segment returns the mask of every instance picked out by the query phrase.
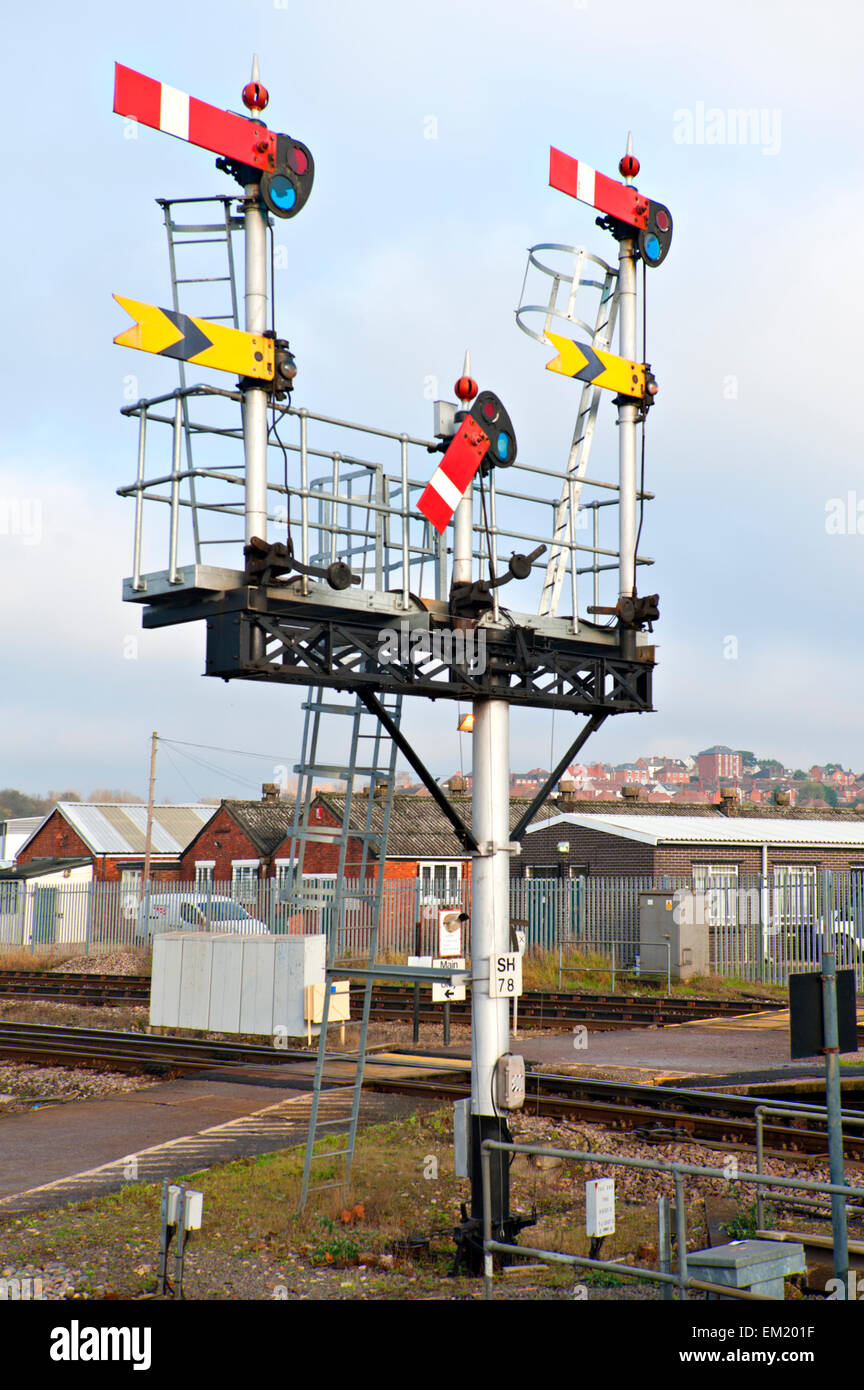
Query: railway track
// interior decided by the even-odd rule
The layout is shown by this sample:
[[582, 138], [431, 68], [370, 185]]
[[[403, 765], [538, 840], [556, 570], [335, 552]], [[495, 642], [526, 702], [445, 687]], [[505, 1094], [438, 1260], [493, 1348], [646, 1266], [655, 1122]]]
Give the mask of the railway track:
[[[595, 1125], [606, 1129], [627, 1131], [644, 1140], [696, 1142], [711, 1147], [756, 1150], [755, 1111], [761, 1097], [609, 1082], [530, 1071], [526, 1075], [525, 1113]], [[819, 1118], [809, 1117], [770, 1117], [763, 1120], [765, 1154], [828, 1156], [827, 1128]], [[368, 1082], [369, 1089], [421, 1096], [457, 1099], [470, 1095], [470, 1088], [453, 1078], [428, 1080], [378, 1077]], [[844, 1133], [844, 1155], [849, 1162], [864, 1163], [864, 1135]]]
[[185, 1072], [222, 1065], [277, 1064], [300, 1059], [309, 1060], [310, 1052], [276, 1049], [270, 1044], [249, 1044], [169, 1037], [116, 1030], [0, 1022], [0, 1057], [21, 1062], [162, 1073], [169, 1071]]
[[[661, 1026], [713, 1017], [732, 1017], [785, 1007], [761, 1000], [714, 1000], [678, 997], [637, 998], [633, 996], [571, 992], [556, 993], [534, 991], [523, 994], [518, 1000], [519, 1028], [559, 1028], [582, 1022], [593, 1023], [603, 1030], [641, 1026]], [[412, 1022], [415, 1006], [414, 989], [388, 986], [374, 991], [371, 1017], [377, 1021]], [[421, 1023], [442, 1023], [441, 1005], [431, 1005], [427, 996], [419, 1001], [419, 1019]], [[469, 1022], [471, 997], [465, 1001], [450, 1003], [451, 1022]]]
[[[735, 1148], [755, 1147], [755, 1111], [761, 1097], [606, 1081], [528, 1070], [525, 1112], [632, 1132], [641, 1138], [659, 1141], [681, 1140]], [[119, 1069], [158, 1074], [192, 1072], [207, 1068], [298, 1063], [297, 1085], [305, 1089], [311, 1077], [313, 1057], [309, 1051], [290, 1051], [264, 1044], [234, 1043], [161, 1036], [106, 1030], [0, 1023], [0, 1057], [21, 1061]], [[372, 1090], [435, 1100], [453, 1100], [470, 1095], [470, 1062], [465, 1058], [464, 1071], [453, 1070], [453, 1057], [447, 1059], [448, 1072], [435, 1076], [435, 1054], [413, 1053], [412, 1062], [428, 1074], [405, 1077], [405, 1053], [389, 1060], [372, 1053], [367, 1064], [367, 1086]], [[766, 1152], [827, 1156], [827, 1131], [817, 1117], [766, 1117], [765, 1142]], [[333, 1056], [329, 1084], [344, 1086], [350, 1079], [351, 1059]], [[848, 1161], [864, 1163], [864, 1135], [847, 1133], [843, 1139]], [[388, 1066], [401, 1074], [385, 1075]]]
[[[592, 1023], [607, 1030], [637, 1026], [659, 1026], [710, 1017], [744, 1015], [780, 1006], [760, 1000], [712, 1000], [673, 997], [641, 998], [611, 994], [528, 992], [519, 999], [519, 1023], [524, 1029], [566, 1027], [578, 1022]], [[94, 1005], [145, 1005], [149, 1000], [150, 977], [42, 972], [0, 971], [0, 998], [40, 999]], [[388, 986], [374, 990], [371, 1018], [379, 1022], [413, 1022], [415, 1002], [413, 987], [403, 988]], [[420, 1023], [442, 1024], [442, 1005], [432, 1005], [425, 990], [418, 1005]], [[470, 1000], [450, 1003], [451, 1022], [470, 1021]], [[362, 989], [351, 991], [355, 1014], [359, 1011]]]
[[150, 978], [144, 975], [128, 976], [88, 973], [0, 970], [0, 998], [31, 998], [96, 1005], [144, 1004], [149, 1000]]

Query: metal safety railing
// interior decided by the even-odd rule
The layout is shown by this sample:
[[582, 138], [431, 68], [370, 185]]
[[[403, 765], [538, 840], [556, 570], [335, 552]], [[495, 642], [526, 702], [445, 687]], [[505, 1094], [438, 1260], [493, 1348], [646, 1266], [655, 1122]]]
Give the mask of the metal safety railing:
[[[417, 503], [434, 470], [436, 441], [276, 403], [268, 440], [268, 532], [273, 541], [291, 539], [296, 557], [305, 565], [325, 566], [341, 558], [360, 579], [360, 590], [401, 594], [401, 609], [416, 609], [414, 595], [444, 599], [448, 593], [448, 543], [417, 510]], [[135, 499], [135, 514], [131, 585], [133, 593], [145, 593], [145, 574], [167, 572], [169, 584], [182, 584], [184, 564], [201, 562], [242, 571], [245, 505], [240, 391], [197, 384], [126, 406], [121, 413], [139, 422], [136, 480], [117, 489], [119, 495]], [[473, 553], [479, 575], [502, 574], [512, 554], [546, 546], [544, 555], [533, 560], [529, 578], [500, 591], [500, 603], [519, 612], [556, 612], [543, 597], [549, 552], [571, 577], [572, 615], [578, 614], [577, 578], [594, 573], [593, 601], [600, 601], [600, 574], [618, 572], [617, 536], [604, 537], [601, 521], [606, 509], [617, 509], [618, 481], [581, 474], [579, 488], [599, 489], [600, 497], [582, 504], [573, 494], [574, 483], [562, 469], [528, 462], [522, 453], [514, 466], [499, 475], [495, 469], [474, 492]], [[166, 506], [169, 515], [167, 556], [160, 530], [144, 526], [144, 502]], [[574, 506], [562, 523], [561, 480]], [[153, 429], [166, 426], [171, 432], [169, 456]], [[309, 593], [310, 579], [299, 579], [300, 593]], [[578, 631], [578, 620], [571, 615], [571, 630]], [[644, 554], [638, 564], [654, 563]]]
[[[764, 1171], [764, 1121], [766, 1116], [784, 1117], [796, 1119], [805, 1119], [810, 1118], [824, 1121], [827, 1127], [829, 1120], [827, 1107], [802, 1103], [793, 1103], [785, 1106], [759, 1105], [755, 1109], [756, 1135], [756, 1157], [757, 1173], [761, 1175]], [[850, 1127], [864, 1127], [864, 1116], [841, 1110], [840, 1118], [843, 1129]], [[760, 1185], [756, 1198], [757, 1225], [760, 1229], [765, 1226], [764, 1196], [763, 1189]], [[812, 1203], [813, 1210], [824, 1211], [824, 1204]]]
[[[796, 898], [769, 882], [743, 879], [736, 894], [692, 893], [705, 918], [690, 929], [707, 934], [709, 971], [724, 978], [785, 986], [790, 974], [820, 968], [823, 949], [835, 950], [838, 969], [854, 969], [858, 988], [864, 987], [864, 917], [856, 872], [822, 876], [818, 898]], [[511, 879], [510, 918], [524, 922], [527, 952], [557, 954], [561, 980], [585, 963], [573, 955], [596, 957], [617, 977], [619, 973], [667, 974], [662, 941], [650, 959], [639, 948], [639, 894], [690, 890], [690, 878], [665, 875], [608, 875], [581, 879]], [[42, 881], [32, 878], [0, 880], [0, 945], [29, 947], [75, 944], [87, 953], [135, 943], [140, 889], [135, 883]], [[423, 876], [385, 876], [378, 917], [380, 951], [398, 954], [434, 954], [438, 907], [455, 906], [471, 914], [471, 880], [467, 865], [452, 861]], [[256, 876], [211, 883], [212, 894], [237, 901], [269, 930], [315, 932], [332, 919], [335, 893], [333, 874], [305, 874], [299, 887], [286, 878], [291, 866], [280, 866], [273, 877]], [[365, 888], [353, 873], [345, 886], [341, 934], [347, 951], [365, 952], [370, 910]], [[166, 902], [208, 891], [194, 882], [174, 879], [153, 882], [152, 893]], [[466, 950], [470, 950], [470, 922], [466, 924]]]
[[[548, 1264], [563, 1264], [578, 1268], [593, 1268], [677, 1288], [681, 1299], [691, 1290], [707, 1291], [728, 1297], [751, 1299], [765, 1297], [724, 1285], [693, 1279], [688, 1272], [687, 1241], [686, 1177], [711, 1178], [727, 1183], [749, 1184], [758, 1187], [773, 1186], [788, 1191], [816, 1191], [830, 1196], [836, 1194], [849, 1198], [864, 1198], [864, 1188], [806, 1179], [794, 1179], [747, 1172], [730, 1173], [723, 1169], [671, 1161], [632, 1158], [583, 1150], [571, 1150], [535, 1144], [519, 1144], [487, 1139], [481, 1144], [481, 1163], [483, 1187], [483, 1237], [485, 1294], [487, 1299], [493, 1298], [494, 1254], [529, 1255]], [[643, 1267], [504, 1242], [493, 1238], [492, 1211], [491, 1156], [494, 1152], [545, 1156], [572, 1162], [659, 1172], [671, 1175], [674, 1183], [677, 1257], [677, 1272], [656, 1270]], [[848, 1265], [848, 1249], [834, 1249], [835, 1270], [845, 1271]]]

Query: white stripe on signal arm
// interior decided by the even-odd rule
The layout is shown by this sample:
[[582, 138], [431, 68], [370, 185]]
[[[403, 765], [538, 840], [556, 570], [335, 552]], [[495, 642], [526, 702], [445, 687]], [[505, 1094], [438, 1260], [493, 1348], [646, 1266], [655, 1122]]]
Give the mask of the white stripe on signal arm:
[[160, 130], [185, 140], [189, 140], [189, 95], [163, 83], [161, 87], [160, 100]]
[[593, 205], [595, 200], [595, 169], [578, 160], [576, 198]]
[[433, 474], [428, 485], [454, 510], [462, 499], [463, 494], [439, 465]]

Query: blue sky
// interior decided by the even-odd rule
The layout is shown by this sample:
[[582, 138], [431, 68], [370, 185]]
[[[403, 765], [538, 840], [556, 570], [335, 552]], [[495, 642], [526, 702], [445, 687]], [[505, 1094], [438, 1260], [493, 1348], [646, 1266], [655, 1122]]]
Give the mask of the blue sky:
[[[637, 3], [370, 4], [211, 0], [175, 6], [156, 0], [146, 9], [91, 2], [85, 13], [55, 3], [7, 17], [1, 131], [8, 185], [2, 230], [7, 330], [0, 345], [5, 427], [0, 445], [0, 575], [6, 643], [0, 783], [30, 789], [146, 785], [149, 734], [263, 753], [262, 761], [211, 757], [254, 787], [297, 755], [299, 693], [202, 679], [203, 633], [193, 628], [140, 633], [137, 611], [119, 600], [131, 562], [132, 506], [113, 495], [135, 472], [134, 426], [119, 416], [130, 373], [148, 396], [173, 384], [163, 363], [112, 346], [125, 321], [110, 294], [167, 303], [168, 267], [157, 197], [234, 191], [207, 153], [143, 128], [132, 141], [111, 109], [115, 60], [217, 105], [236, 108], [255, 51], [271, 98], [267, 122], [304, 140], [316, 155], [316, 187], [301, 216], [276, 228], [287, 264], [277, 272], [278, 325], [301, 359], [295, 404], [420, 435], [430, 432], [429, 375], [449, 393], [468, 343], [475, 373], [508, 402], [524, 455], [563, 463], [575, 410], [570, 384], [543, 371], [544, 353], [513, 326], [528, 245], [560, 240], [609, 256], [613, 245], [586, 208], [547, 188], [548, 146], [553, 143], [613, 176], [629, 128], [642, 165], [639, 186], [671, 207], [676, 235], [667, 263], [649, 275], [649, 356], [662, 388], [649, 424], [647, 484], [657, 498], [648, 511], [642, 546], [657, 560], [646, 586], [662, 594], [654, 715], [611, 720], [585, 753], [618, 762], [655, 750], [680, 755], [717, 741], [773, 754], [794, 765], [833, 759], [862, 768], [860, 598], [864, 534], [826, 530], [831, 499], [864, 499], [856, 372], [861, 294], [855, 240], [862, 218], [859, 11], [850, 4], [733, 3], [705, 12], [679, 0]], [[437, 775], [460, 763], [453, 706], [410, 703], [404, 722]], [[513, 717], [513, 767], [548, 764], [578, 725], [542, 712]], [[209, 768], [164, 762], [158, 791], [173, 800], [244, 790]], [[730, 144], [730, 111], [758, 111], [756, 138]]]

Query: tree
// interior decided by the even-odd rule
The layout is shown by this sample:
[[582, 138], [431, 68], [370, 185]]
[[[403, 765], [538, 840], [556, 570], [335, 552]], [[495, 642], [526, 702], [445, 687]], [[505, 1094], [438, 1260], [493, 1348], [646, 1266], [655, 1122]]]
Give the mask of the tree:
[[51, 809], [60, 802], [81, 802], [82, 798], [78, 792], [72, 789], [68, 789], [63, 791], [55, 791], [49, 790], [47, 797]]
[[25, 794], [15, 789], [8, 788], [0, 790], [0, 819], [5, 820], [29, 817], [37, 815], [47, 815], [52, 805], [50, 800]]
[[757, 760], [760, 766], [762, 774], [767, 777], [774, 777], [779, 778], [785, 776], [785, 770], [783, 764], [775, 759], [760, 759]]
[[821, 802], [835, 808], [838, 803], [837, 793], [835, 789], [814, 781], [806, 780], [800, 783], [799, 791], [798, 804], [802, 805], [809, 802], [817, 804]]
[[146, 799], [141, 796], [125, 790], [105, 788], [97, 788], [92, 790], [88, 798], [90, 802], [99, 803], [143, 804]]

